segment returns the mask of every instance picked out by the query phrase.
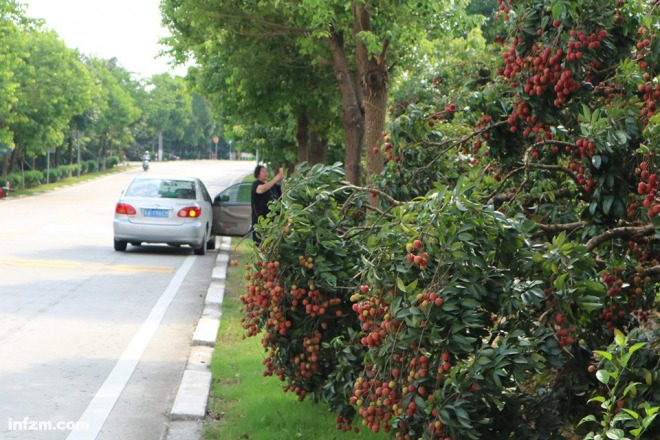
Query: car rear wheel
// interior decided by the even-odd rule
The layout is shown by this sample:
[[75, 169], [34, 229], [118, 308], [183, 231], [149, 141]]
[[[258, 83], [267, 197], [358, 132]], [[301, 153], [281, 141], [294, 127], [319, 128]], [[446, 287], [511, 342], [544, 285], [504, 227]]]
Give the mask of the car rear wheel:
[[114, 242], [114, 250], [117, 251], [126, 251], [127, 247], [127, 242], [123, 241], [120, 241], [115, 239]]
[[212, 250], [216, 249], [216, 237], [214, 234], [208, 241], [206, 246], [208, 250]]
[[205, 255], [207, 246], [207, 243], [206, 236], [205, 236], [200, 246], [196, 248], [193, 248], [194, 252], [195, 255], [199, 255], [201, 256]]

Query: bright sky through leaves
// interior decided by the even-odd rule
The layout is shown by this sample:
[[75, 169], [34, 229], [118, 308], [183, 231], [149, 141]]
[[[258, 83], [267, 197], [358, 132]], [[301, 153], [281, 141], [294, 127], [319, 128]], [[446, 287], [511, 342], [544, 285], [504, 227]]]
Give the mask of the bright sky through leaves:
[[116, 57], [121, 65], [129, 71], [143, 77], [148, 77], [158, 73], [168, 73], [185, 76], [186, 69], [182, 67], [173, 68], [168, 65], [169, 57], [155, 57], [165, 48], [158, 44], [158, 39], [168, 35], [168, 31], [162, 27], [158, 0], [18, 0], [27, 5], [27, 16], [45, 19], [47, 28], [54, 29], [69, 48], [76, 48], [83, 53], [97, 56], [106, 59]]

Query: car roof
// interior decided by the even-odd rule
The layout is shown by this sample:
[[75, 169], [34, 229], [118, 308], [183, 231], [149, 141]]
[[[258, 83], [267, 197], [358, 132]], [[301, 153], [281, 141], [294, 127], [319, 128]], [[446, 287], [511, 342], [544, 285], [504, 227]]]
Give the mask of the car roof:
[[137, 176], [132, 180], [182, 180], [195, 181], [199, 179], [196, 177], [181, 175], [156, 174], [151, 174], [149, 175], [143, 175]]

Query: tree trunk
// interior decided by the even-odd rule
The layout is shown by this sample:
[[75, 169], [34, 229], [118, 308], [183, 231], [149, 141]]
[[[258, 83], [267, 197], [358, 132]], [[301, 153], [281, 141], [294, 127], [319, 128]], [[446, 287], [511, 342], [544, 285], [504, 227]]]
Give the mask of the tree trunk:
[[360, 164], [362, 144], [364, 133], [364, 118], [351, 75], [349, 71], [345, 53], [343, 37], [341, 33], [334, 32], [328, 39], [331, 51], [333, 55], [333, 67], [342, 97], [341, 119], [344, 127], [345, 133], [346, 148], [345, 155], [345, 164], [346, 177], [349, 182], [355, 185], [360, 185]]
[[9, 155], [5, 155], [3, 156], [2, 157], [2, 170], [1, 174], [2, 182], [0, 182], [0, 183], [4, 184], [8, 174], [9, 160]]
[[106, 141], [109, 137], [106, 131], [99, 136], [99, 146], [97, 154], [97, 170], [105, 170], [105, 161]]
[[74, 143], [73, 134], [68, 137], [67, 142], [67, 155], [68, 157], [67, 164], [72, 166], [74, 158], [73, 154], [74, 148]]
[[310, 164], [323, 164], [326, 162], [327, 152], [327, 146], [328, 142], [327, 139], [321, 139], [316, 131], [312, 131], [310, 134], [310, 141], [311, 145], [309, 157]]
[[389, 74], [386, 64], [386, 56], [388, 45], [387, 39], [383, 44], [381, 54], [376, 58], [369, 56], [366, 46], [358, 42], [357, 33], [361, 31], [370, 31], [372, 27], [370, 19], [370, 3], [352, 2], [352, 8], [355, 22], [354, 35], [356, 42], [356, 51], [357, 63], [360, 74], [364, 95], [365, 127], [366, 165], [367, 183], [370, 184], [370, 177], [382, 173], [384, 166], [384, 157], [382, 152], [374, 153], [373, 148], [384, 143], [382, 134], [384, 129], [389, 88]]
[[309, 121], [305, 113], [300, 113], [297, 118], [297, 126], [296, 137], [298, 145], [298, 163], [308, 162], [308, 131]]

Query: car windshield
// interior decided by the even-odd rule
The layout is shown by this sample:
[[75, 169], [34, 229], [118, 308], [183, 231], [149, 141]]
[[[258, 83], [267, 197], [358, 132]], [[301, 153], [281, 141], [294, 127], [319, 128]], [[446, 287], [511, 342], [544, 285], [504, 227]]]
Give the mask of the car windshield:
[[174, 198], [195, 199], [195, 182], [188, 180], [164, 179], [153, 178], [155, 179], [140, 179], [133, 181], [125, 193], [125, 196], [147, 197], [160, 198]]

